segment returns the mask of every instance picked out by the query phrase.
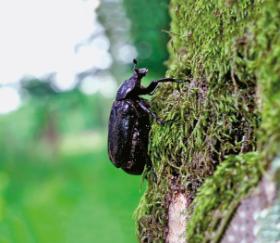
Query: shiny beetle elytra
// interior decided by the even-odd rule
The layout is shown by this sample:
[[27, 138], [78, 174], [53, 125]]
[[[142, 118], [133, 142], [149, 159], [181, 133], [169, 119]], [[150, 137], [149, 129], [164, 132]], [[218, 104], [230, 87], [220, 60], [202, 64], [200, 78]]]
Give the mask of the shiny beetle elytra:
[[143, 172], [145, 165], [151, 168], [151, 163], [148, 154], [148, 143], [150, 127], [150, 123], [149, 116], [152, 116], [159, 124], [163, 124], [162, 120], [158, 118], [156, 114], [150, 110], [150, 107], [147, 101], [139, 97], [139, 95], [151, 94], [155, 89], [159, 83], [166, 82], [181, 82], [172, 78], [165, 78], [153, 81], [146, 87], [141, 86], [141, 80], [147, 73], [149, 69], [143, 68], [136, 68], [136, 60], [133, 60], [134, 64], [133, 75], [127, 80], [122, 83], [117, 92], [116, 98], [112, 106], [109, 120], [108, 143], [108, 153], [110, 159], [117, 168], [121, 167], [126, 173], [138, 175]]

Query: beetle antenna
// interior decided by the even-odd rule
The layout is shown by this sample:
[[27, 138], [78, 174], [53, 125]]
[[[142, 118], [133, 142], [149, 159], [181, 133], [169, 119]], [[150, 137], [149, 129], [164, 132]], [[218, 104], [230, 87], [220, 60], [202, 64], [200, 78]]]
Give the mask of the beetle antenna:
[[136, 69], [137, 61], [136, 59], [133, 59], [134, 67], [133, 65], [133, 70], [135, 70]]

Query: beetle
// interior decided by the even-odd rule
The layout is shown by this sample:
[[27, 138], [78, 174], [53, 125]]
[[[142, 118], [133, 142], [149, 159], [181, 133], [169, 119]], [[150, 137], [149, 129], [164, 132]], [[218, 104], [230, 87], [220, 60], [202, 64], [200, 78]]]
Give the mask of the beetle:
[[109, 119], [108, 140], [108, 151], [109, 157], [112, 162], [117, 168], [121, 168], [129, 174], [140, 175], [143, 171], [146, 164], [150, 169], [151, 163], [148, 153], [148, 147], [150, 126], [150, 116], [154, 118], [161, 126], [164, 122], [151, 110], [148, 102], [139, 96], [142, 95], [151, 94], [156, 88], [159, 83], [168, 82], [179, 82], [181, 81], [171, 78], [165, 78], [153, 81], [146, 87], [142, 87], [141, 82], [142, 78], [147, 75], [148, 69], [146, 68], [136, 68], [137, 61], [134, 59], [133, 75], [122, 83], [117, 92], [115, 101], [113, 103]]

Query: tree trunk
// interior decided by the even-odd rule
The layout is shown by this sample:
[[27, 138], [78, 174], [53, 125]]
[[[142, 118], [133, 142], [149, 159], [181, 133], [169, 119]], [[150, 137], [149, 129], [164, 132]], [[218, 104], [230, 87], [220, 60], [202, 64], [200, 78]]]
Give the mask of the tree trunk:
[[280, 205], [277, 199], [277, 180], [279, 182], [280, 146], [280, 3], [276, 0], [265, 1], [257, 0], [228, 1], [184, 0], [171, 0], [170, 9], [172, 19], [170, 34], [169, 51], [170, 55], [167, 76], [187, 80], [184, 84], [162, 85], [155, 94], [152, 101], [152, 108], [167, 122], [163, 126], [153, 124], [150, 136], [150, 154], [157, 177], [156, 182], [151, 172], [147, 172], [148, 186], [136, 212], [138, 227], [138, 235], [141, 242], [242, 242], [278, 242], [280, 237], [276, 232], [270, 239], [263, 231], [274, 232], [274, 225], [280, 222], [280, 212], [273, 223], [269, 217], [264, 217], [262, 212], [274, 212]]

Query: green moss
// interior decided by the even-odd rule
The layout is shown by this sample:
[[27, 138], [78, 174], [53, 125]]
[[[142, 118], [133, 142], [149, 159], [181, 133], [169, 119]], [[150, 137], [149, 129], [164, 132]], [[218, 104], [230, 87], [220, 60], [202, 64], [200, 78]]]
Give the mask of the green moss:
[[269, 162], [280, 152], [280, 76], [280, 31], [279, 33], [280, 25], [280, 2], [275, 0], [271, 0], [264, 3], [263, 5], [261, 14], [257, 22], [255, 33], [256, 39], [254, 50], [256, 53], [256, 60], [254, 63], [255, 68], [258, 79], [259, 89], [259, 94], [261, 101], [261, 116], [262, 118], [261, 127], [259, 131], [260, 147], [265, 160]]
[[[251, 158], [256, 150], [260, 153], [262, 164], [267, 165], [279, 153], [280, 143], [280, 31], [280, 3], [275, 0], [264, 1], [258, 0], [223, 1], [219, 0], [214, 1], [198, 0], [194, 1], [172, 0], [170, 4], [172, 21], [171, 26], [169, 48], [170, 57], [167, 75], [186, 80], [186, 84], [161, 85], [153, 97], [152, 107], [167, 123], [163, 126], [153, 124], [150, 136], [150, 154], [157, 176], [157, 182], [152, 181], [148, 173], [148, 187], [143, 201], [138, 210], [138, 234], [142, 242], [163, 242], [166, 235], [168, 205], [172, 192], [179, 190], [194, 202], [194, 214], [189, 215], [192, 229], [188, 228], [189, 237], [198, 230], [198, 237], [205, 239], [206, 232], [214, 232], [214, 226], [206, 229], [198, 212], [207, 212], [210, 218], [217, 209], [232, 207], [228, 203], [230, 197], [237, 204], [243, 195], [256, 184], [259, 174], [255, 167], [257, 163]], [[209, 199], [215, 206], [209, 208], [202, 199], [209, 183], [203, 184], [206, 178], [217, 180], [218, 173], [232, 173], [223, 169], [241, 170], [240, 176], [220, 179], [222, 183], [234, 183], [230, 188], [220, 188], [220, 194], [209, 195]], [[247, 175], [243, 173], [252, 170], [252, 182], [246, 182]], [[200, 185], [204, 186], [198, 197], [195, 196]], [[213, 177], [212, 176], [218, 164], [221, 164]], [[235, 160], [241, 167], [233, 165]], [[235, 194], [237, 186], [241, 191]], [[218, 206], [216, 200], [222, 200]], [[209, 186], [209, 191], [214, 189]], [[189, 242], [200, 242], [195, 240]]]

